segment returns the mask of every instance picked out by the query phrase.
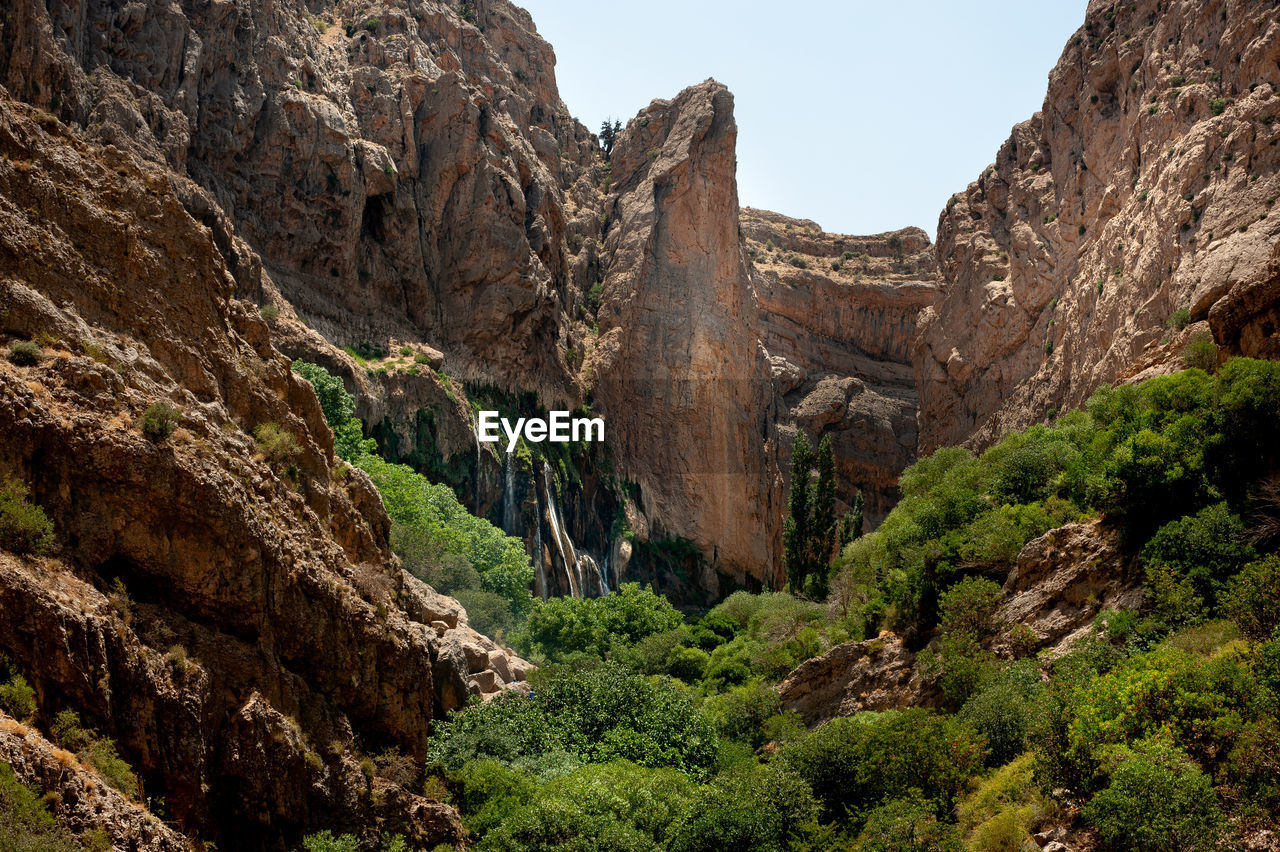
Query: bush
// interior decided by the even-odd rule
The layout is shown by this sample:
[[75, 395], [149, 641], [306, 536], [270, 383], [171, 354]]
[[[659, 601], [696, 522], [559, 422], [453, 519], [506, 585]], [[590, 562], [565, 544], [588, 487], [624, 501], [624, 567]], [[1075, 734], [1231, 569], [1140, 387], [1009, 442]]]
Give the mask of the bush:
[[287, 467], [292, 470], [294, 458], [300, 453], [300, 447], [294, 435], [273, 422], [258, 424], [254, 431], [255, 442], [265, 461], [273, 468]]
[[505, 599], [495, 593], [481, 589], [469, 588], [455, 589], [452, 593], [466, 611], [470, 624], [477, 632], [490, 637], [496, 637], [510, 631], [515, 624], [510, 605]]
[[16, 554], [44, 554], [53, 545], [53, 525], [39, 506], [28, 502], [28, 489], [20, 480], [9, 478], [0, 483], [0, 547]]
[[1209, 373], [1215, 372], [1218, 365], [1218, 348], [1210, 332], [1198, 332], [1188, 343], [1184, 349], [1182, 355], [1183, 364], [1188, 368], [1199, 369]]
[[1012, 760], [1026, 750], [1034, 712], [1034, 700], [1043, 689], [1038, 672], [1031, 666], [1024, 663], [996, 675], [991, 682], [963, 705], [959, 717], [985, 737], [989, 751], [987, 765], [1000, 766]]
[[13, 667], [7, 657], [0, 655], [0, 708], [18, 720], [23, 721], [33, 716], [37, 708], [34, 691], [23, 676]]
[[707, 715], [721, 737], [741, 741], [756, 750], [767, 743], [770, 737], [766, 732], [766, 723], [784, 713], [777, 690], [761, 681], [753, 681], [724, 693], [709, 698], [704, 708]]
[[1110, 784], [1084, 806], [1083, 815], [1098, 828], [1103, 841], [1112, 848], [1142, 850], [1208, 850], [1214, 848], [1223, 823], [1223, 817], [1209, 778], [1185, 753], [1168, 743], [1158, 740], [1143, 740], [1118, 750], [1119, 764], [1111, 774]]
[[33, 341], [15, 341], [9, 348], [7, 357], [10, 362], [17, 366], [36, 366], [43, 360], [43, 353], [40, 347]]
[[1239, 517], [1231, 513], [1226, 503], [1217, 503], [1192, 516], [1186, 516], [1161, 527], [1143, 548], [1142, 557], [1149, 570], [1156, 565], [1171, 568], [1176, 579], [1189, 581], [1197, 596], [1213, 608], [1228, 582], [1254, 555], [1253, 548], [1247, 543], [1245, 526]]
[[974, 790], [963, 798], [956, 809], [957, 821], [968, 847], [981, 852], [1021, 852], [1032, 831], [1052, 814], [1053, 804], [1043, 794], [1033, 775], [1034, 758], [1028, 753], [999, 768], [989, 776], [979, 781]]
[[648, 637], [674, 630], [682, 626], [685, 620], [665, 597], [635, 583], [622, 583], [616, 592], [600, 598], [557, 598], [535, 603], [522, 636], [516, 639], [521, 650], [550, 662], [559, 662], [574, 654], [589, 653], [604, 659], [615, 646], [628, 646]]
[[1273, 554], [1249, 564], [1232, 580], [1224, 608], [1227, 614], [1247, 637], [1257, 640], [1262, 640], [1272, 635], [1280, 625], [1280, 557]]
[[1181, 331], [1190, 323], [1190, 313], [1188, 309], [1184, 308], [1180, 308], [1173, 312], [1166, 322], [1166, 326], [1173, 329]]
[[141, 425], [142, 433], [149, 439], [156, 442], [160, 442], [172, 435], [181, 420], [182, 414], [178, 408], [165, 401], [159, 401], [148, 407], [143, 413], [141, 419]]
[[129, 764], [120, 757], [113, 742], [98, 735], [93, 729], [82, 726], [78, 715], [70, 709], [65, 709], [56, 716], [50, 728], [51, 737], [59, 746], [75, 753], [79, 760], [95, 769], [104, 781], [127, 797], [132, 798], [138, 794], [138, 781]]
[[747, 852], [793, 849], [801, 843], [813, 824], [818, 810], [812, 790], [799, 776], [781, 767], [748, 765], [717, 777], [712, 784], [697, 789], [689, 799], [683, 814], [670, 830], [671, 840], [668, 848], [676, 852]]
[[18, 852], [75, 852], [81, 848], [64, 828], [59, 826], [43, 800], [32, 791], [18, 781], [9, 763], [0, 762], [0, 849]]
[[1001, 586], [988, 578], [964, 578], [942, 596], [940, 602], [940, 628], [944, 635], [969, 637], [980, 641], [998, 632], [1002, 628], [996, 614], [1002, 595]]
[[985, 750], [981, 737], [955, 719], [937, 716], [918, 708], [834, 719], [802, 738], [785, 745], [779, 752], [779, 760], [806, 781], [819, 798], [826, 820], [848, 820], [854, 828], [882, 800], [902, 797], [916, 789], [942, 812], [948, 811], [970, 776], [980, 768]]
[[273, 322], [279, 318], [279, 309], [274, 305], [268, 304], [260, 307], [259, 314], [263, 319], [269, 322]]
[[955, 826], [939, 821], [935, 809], [935, 804], [923, 798], [918, 791], [913, 790], [905, 797], [891, 800], [871, 811], [854, 848], [859, 852], [959, 852], [963, 849]]
[[[334, 454], [351, 463], [361, 456], [376, 453], [376, 443], [371, 439], [364, 439], [361, 422], [355, 415], [355, 398], [347, 392], [340, 378], [332, 375], [324, 367], [296, 360], [291, 368], [311, 384], [316, 393], [326, 420], [334, 436]], [[424, 363], [427, 357], [422, 354]]]
[[361, 845], [358, 838], [348, 833], [335, 838], [329, 830], [325, 830], [318, 833], [306, 836], [303, 840], [303, 849], [307, 852], [359, 852]]
[[603, 763], [622, 758], [642, 766], [675, 768], [697, 777], [705, 774], [716, 760], [715, 735], [708, 721], [695, 707], [688, 693], [671, 682], [639, 676], [614, 663], [585, 671], [540, 671], [534, 698], [502, 697], [455, 715], [434, 730], [430, 745], [431, 758], [448, 771], [456, 771], [470, 760], [491, 759], [518, 766], [530, 766], [549, 755], [566, 755], [579, 762]]

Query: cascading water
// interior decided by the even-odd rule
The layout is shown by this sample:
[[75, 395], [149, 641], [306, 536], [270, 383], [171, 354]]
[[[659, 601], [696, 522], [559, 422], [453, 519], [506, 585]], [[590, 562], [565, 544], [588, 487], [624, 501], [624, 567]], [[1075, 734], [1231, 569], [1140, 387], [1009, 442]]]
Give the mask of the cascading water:
[[503, 531], [509, 534], [516, 534], [514, 473], [513, 466], [512, 452], [508, 451], [505, 456], [504, 469], [504, 494], [503, 517]]
[[542, 599], [546, 601], [548, 596], [547, 579], [543, 557], [541, 514], [540, 502], [535, 487], [534, 491], [535, 507], [535, 524], [534, 557], [539, 579], [539, 586]]
[[547, 513], [550, 527], [569, 583], [571, 597], [582, 598], [581, 585], [578, 580], [580, 570], [576, 553], [574, 553], [572, 542], [567, 535], [562, 533], [562, 524], [551, 487], [551, 472], [548, 464], [544, 459], [544, 486], [547, 503]]
[[476, 453], [473, 480], [474, 501], [473, 511], [478, 517], [480, 513], [480, 503], [481, 499], [480, 490], [481, 458], [482, 451], [476, 414], [472, 411], [471, 418], [471, 427], [476, 449]]

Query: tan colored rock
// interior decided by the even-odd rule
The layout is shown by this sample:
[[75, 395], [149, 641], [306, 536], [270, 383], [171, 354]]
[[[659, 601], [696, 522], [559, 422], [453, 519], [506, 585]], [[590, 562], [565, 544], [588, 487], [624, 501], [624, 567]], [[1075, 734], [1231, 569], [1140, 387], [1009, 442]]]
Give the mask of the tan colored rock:
[[1165, 323], [1176, 310], [1187, 308], [1193, 321], [1211, 317], [1215, 334], [1230, 352], [1276, 352], [1271, 263], [1280, 228], [1275, 201], [1280, 195], [1280, 75], [1280, 39], [1272, 4], [1258, 0], [1231, 7], [1225, 19], [1197, 0], [1145, 1], [1127, 5], [1090, 4], [1085, 25], [1071, 38], [1051, 76], [1042, 111], [1018, 126], [981, 177], [949, 202], [939, 221], [938, 252], [944, 296], [922, 319], [915, 360], [920, 396], [921, 452], [964, 441], [986, 446], [1005, 432], [1081, 405], [1100, 384], [1127, 380], [1153, 368], [1176, 368], [1192, 331], [1172, 332]]
[[1067, 648], [1075, 637], [1085, 632], [1103, 609], [1139, 609], [1143, 602], [1142, 574], [1133, 556], [1122, 549], [1119, 531], [1096, 520], [1060, 527], [1030, 541], [1019, 554], [1003, 588], [1005, 598], [997, 616], [1008, 624], [1023, 624], [1035, 631], [1041, 647]]
[[[733, 98], [721, 84], [709, 81], [686, 90], [671, 101], [655, 101], [622, 130], [611, 159], [614, 178], [623, 191], [613, 203], [615, 221], [604, 243], [611, 258], [599, 318], [601, 337], [588, 366], [595, 375], [594, 396], [608, 420], [609, 440], [619, 472], [639, 484], [641, 508], [654, 528], [653, 537], [684, 537], [696, 542], [715, 571], [738, 581], [777, 582], [781, 486], [768, 427], [771, 398], [769, 363], [758, 342], [757, 307], [739, 243]], [[717, 586], [714, 575], [703, 578], [704, 585]]]
[[861, 489], [867, 524], [877, 524], [897, 500], [896, 480], [902, 469], [915, 460], [917, 447], [916, 395], [911, 355], [918, 313], [938, 296], [935, 254], [926, 234], [917, 228], [866, 237], [824, 233], [815, 222], [790, 218], [772, 212], [747, 208], [740, 214], [744, 245], [752, 266], [754, 288], [761, 307], [762, 341], [769, 352], [775, 391], [781, 396], [780, 419], [785, 424], [783, 446], [789, 448], [794, 426], [803, 427], [814, 440], [830, 435], [836, 457], [840, 499], [850, 506]]
[[896, 634], [885, 631], [877, 639], [846, 642], [836, 646], [824, 654], [802, 663], [792, 671], [778, 688], [783, 707], [798, 713], [807, 725], [813, 726], [839, 716], [848, 716], [864, 711], [878, 711], [933, 704], [938, 698], [914, 670], [915, 656]]

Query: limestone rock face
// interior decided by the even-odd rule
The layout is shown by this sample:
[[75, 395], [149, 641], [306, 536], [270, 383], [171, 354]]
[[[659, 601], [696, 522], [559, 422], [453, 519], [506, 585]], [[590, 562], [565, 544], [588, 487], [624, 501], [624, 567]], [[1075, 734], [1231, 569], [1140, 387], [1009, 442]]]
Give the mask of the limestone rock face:
[[1274, 252], [1280, 229], [1280, 65], [1280, 28], [1273, 3], [1208, 4], [1189, 0], [1116, 4], [1095, 1], [1051, 73], [1043, 110], [1017, 127], [980, 178], [951, 200], [939, 220], [938, 251], [943, 297], [923, 318], [916, 350], [922, 451], [964, 441], [983, 446], [1007, 431], [1081, 405], [1099, 385], [1128, 379], [1151, 369], [1180, 368], [1180, 353], [1200, 325], [1181, 331], [1165, 323], [1184, 308], [1193, 324], [1209, 318], [1215, 338], [1228, 352], [1263, 354], [1276, 352]]
[[[359, 470], [339, 474], [323, 415], [311, 387], [292, 373], [255, 308], [236, 298], [240, 286], [227, 259], [251, 257], [191, 216], [161, 163], [87, 140], [72, 127], [25, 105], [0, 100], [0, 341], [37, 338], [45, 356], [35, 367], [0, 362], [0, 474], [20, 479], [53, 522], [58, 546], [49, 558], [0, 556], [0, 650], [12, 658], [36, 688], [42, 725], [66, 706], [114, 739], [152, 791], [163, 795], [178, 830], [218, 842], [225, 826], [237, 826], [237, 849], [275, 848], [282, 838], [326, 826], [361, 831], [412, 824], [450, 844], [463, 836], [453, 809], [403, 790], [369, 811], [370, 784], [357, 761], [357, 742], [379, 742], [421, 757], [432, 720], [467, 700], [468, 663], [452, 653], [447, 631], [484, 648], [487, 669], [497, 646], [470, 630], [461, 607], [405, 574], [387, 548], [388, 519], [372, 483]], [[298, 448], [285, 460], [269, 461], [251, 433], [266, 422], [293, 436]], [[176, 430], [162, 441], [143, 435], [145, 410], [161, 400], [181, 410]], [[513, 658], [507, 672], [528, 668]]]
[[797, 667], [778, 688], [783, 708], [798, 712], [807, 725], [813, 726], [839, 716], [848, 716], [865, 711], [880, 711], [935, 703], [938, 696], [914, 669], [915, 656], [897, 635], [887, 632], [873, 640], [845, 642]]
[[307, 321], [338, 346], [385, 342], [390, 335], [427, 340], [450, 354], [458, 375], [565, 390], [569, 379], [555, 344], [565, 331], [564, 312], [570, 278], [561, 195], [596, 154], [594, 141], [561, 104], [554, 82], [554, 55], [524, 10], [500, 0], [476, 3], [468, 21], [455, 4], [428, 1], [376, 9], [347, 0], [311, 8], [296, 0], [273, 4], [135, 3], [112, 0], [50, 5], [19, 0], [0, 33], [0, 81], [16, 97], [89, 129], [96, 140], [132, 150], [195, 180], [211, 198], [189, 205], [229, 223], [263, 259], [274, 282]]
[[595, 377], [595, 398], [609, 418], [610, 442], [623, 474], [638, 483], [642, 510], [657, 527], [656, 537], [686, 537], [699, 545], [713, 569], [736, 580], [775, 582], [780, 533], [781, 482], [773, 456], [770, 366], [759, 340], [758, 309], [739, 239], [735, 165], [736, 126], [731, 93], [710, 80], [668, 101], [655, 101], [622, 130], [610, 161], [619, 188], [608, 212], [613, 221], [602, 249], [609, 260], [599, 317], [600, 338], [589, 366]]
[[830, 434], [837, 461], [840, 498], [851, 505], [858, 488], [863, 491], [867, 523], [876, 525], [897, 501], [896, 477], [917, 457], [917, 396], [911, 358], [918, 313], [937, 298], [935, 251], [924, 232], [916, 228], [869, 237], [823, 233], [816, 223], [749, 208], [741, 213], [742, 230], [761, 312], [761, 340], [769, 351], [776, 392], [781, 396], [785, 439], [802, 427], [814, 438]]
[[1095, 521], [1069, 524], [1051, 531], [1025, 544], [1004, 584], [1004, 599], [997, 616], [1008, 624], [1023, 624], [1035, 631], [1040, 646], [1066, 648], [1105, 609], [1139, 609], [1144, 601], [1142, 574], [1133, 556], [1122, 549], [1118, 531]]

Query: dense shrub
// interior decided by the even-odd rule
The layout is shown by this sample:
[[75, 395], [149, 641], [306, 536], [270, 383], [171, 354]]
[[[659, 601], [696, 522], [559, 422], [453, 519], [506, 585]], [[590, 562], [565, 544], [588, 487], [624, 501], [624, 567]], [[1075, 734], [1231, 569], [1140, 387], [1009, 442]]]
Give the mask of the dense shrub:
[[989, 751], [987, 761], [989, 766], [1000, 766], [1022, 754], [1026, 749], [1035, 711], [1035, 701], [1043, 690], [1039, 674], [1033, 665], [1024, 662], [992, 676], [989, 683], [965, 703], [958, 716], [985, 737]]
[[871, 811], [854, 848], [859, 852], [961, 852], [962, 847], [956, 826], [939, 821], [935, 803], [927, 800], [913, 789], [907, 796], [890, 800]]
[[672, 827], [669, 848], [675, 852], [769, 852], [793, 848], [812, 828], [818, 809], [813, 793], [804, 780], [781, 766], [745, 767], [732, 770], [718, 777], [709, 785], [697, 789], [690, 799], [681, 817]]
[[1183, 517], [1162, 526], [1143, 548], [1142, 557], [1149, 572], [1163, 568], [1170, 569], [1175, 582], [1187, 581], [1194, 593], [1211, 610], [1216, 607], [1217, 601], [1226, 584], [1254, 555], [1253, 548], [1247, 543], [1245, 526], [1239, 517], [1231, 513], [1226, 503], [1220, 502], [1205, 508], [1195, 515]]
[[[615, 761], [608, 764], [584, 767], [530, 789], [525, 782], [500, 777], [489, 767], [487, 787], [497, 794], [489, 797], [488, 804], [502, 804], [502, 820], [490, 823], [491, 827], [477, 849], [510, 852], [556, 851], [564, 848], [654, 851], [662, 847], [669, 827], [684, 807], [689, 794], [690, 780], [681, 773], [667, 769], [647, 769], [625, 761]], [[518, 801], [515, 792], [525, 793]]]
[[43, 353], [39, 345], [32, 341], [17, 341], [10, 345], [7, 356], [8, 360], [16, 366], [33, 366], [39, 364], [43, 358]]
[[685, 621], [665, 597], [635, 583], [622, 583], [615, 593], [599, 598], [579, 598], [563, 597], [535, 603], [523, 633], [517, 640], [521, 650], [550, 662], [558, 662], [575, 653], [590, 653], [604, 659], [615, 646], [628, 646], [648, 637], [670, 632], [682, 626]]
[[826, 818], [845, 820], [859, 826], [867, 813], [882, 800], [901, 797], [916, 789], [945, 814], [969, 778], [982, 764], [985, 748], [981, 737], [959, 721], [917, 709], [836, 718], [802, 738], [787, 744], [779, 753], [780, 760], [808, 783], [818, 797]]
[[364, 439], [361, 423], [356, 417], [354, 397], [347, 392], [340, 378], [332, 375], [324, 368], [318, 365], [295, 360], [293, 370], [312, 384], [320, 403], [323, 414], [334, 435], [334, 451], [337, 456], [351, 463], [361, 456], [376, 453], [376, 443], [371, 439]]
[[275, 422], [266, 422], [258, 425], [254, 431], [255, 442], [262, 457], [271, 467], [292, 473], [296, 471], [294, 460], [301, 449], [295, 436]]
[[504, 697], [456, 714], [434, 729], [430, 748], [432, 759], [448, 771], [457, 771], [470, 760], [494, 759], [508, 764], [536, 768], [539, 759], [562, 765], [566, 756], [571, 762], [602, 763], [624, 758], [642, 766], [677, 768], [697, 777], [707, 772], [716, 758], [714, 730], [686, 692], [671, 682], [639, 676], [614, 663], [585, 671], [560, 670], [545, 675], [532, 698]]
[[0, 482], [0, 547], [16, 554], [43, 554], [53, 545], [53, 525], [39, 505], [29, 503], [27, 487], [20, 480], [9, 478]]
[[1118, 764], [1110, 776], [1110, 782], [1083, 809], [1084, 817], [1098, 827], [1101, 837], [1111, 848], [1157, 852], [1161, 850], [1209, 850], [1214, 848], [1222, 827], [1223, 817], [1208, 776], [1178, 748], [1159, 740], [1143, 740], [1118, 750]]
[[959, 828], [968, 848], [982, 852], [1021, 852], [1033, 831], [1054, 812], [1054, 807], [1041, 790], [1033, 775], [1033, 759], [1031, 754], [1025, 754], [999, 768], [976, 784], [973, 790], [965, 795], [956, 809]]
[[19, 720], [25, 720], [35, 714], [37, 708], [34, 690], [6, 656], [0, 653], [0, 709]]
[[0, 761], [0, 849], [21, 852], [75, 852], [81, 848], [64, 828], [59, 826], [41, 798], [18, 781], [10, 765]]
[[534, 572], [521, 540], [507, 535], [487, 521], [473, 515], [464, 508], [448, 486], [431, 483], [408, 466], [390, 463], [374, 455], [362, 455], [355, 464], [368, 473], [377, 487], [395, 527], [400, 527], [397, 537], [400, 543], [411, 542], [423, 559], [447, 562], [462, 556], [477, 571], [481, 588], [499, 595], [507, 602], [515, 619], [522, 618], [533, 603], [529, 590]]
[[1259, 640], [1265, 639], [1280, 627], [1280, 557], [1273, 554], [1249, 564], [1231, 581], [1225, 604], [1225, 611], [1247, 637]]
[[120, 757], [113, 742], [97, 734], [93, 729], [84, 727], [76, 713], [68, 709], [60, 712], [55, 718], [50, 729], [51, 736], [56, 743], [63, 748], [76, 753], [77, 758], [95, 769], [105, 782], [131, 799], [139, 793], [138, 781], [129, 764]]
[[169, 437], [174, 432], [182, 417], [181, 410], [164, 400], [154, 403], [144, 410], [140, 420], [142, 433], [152, 441], [159, 442]]

